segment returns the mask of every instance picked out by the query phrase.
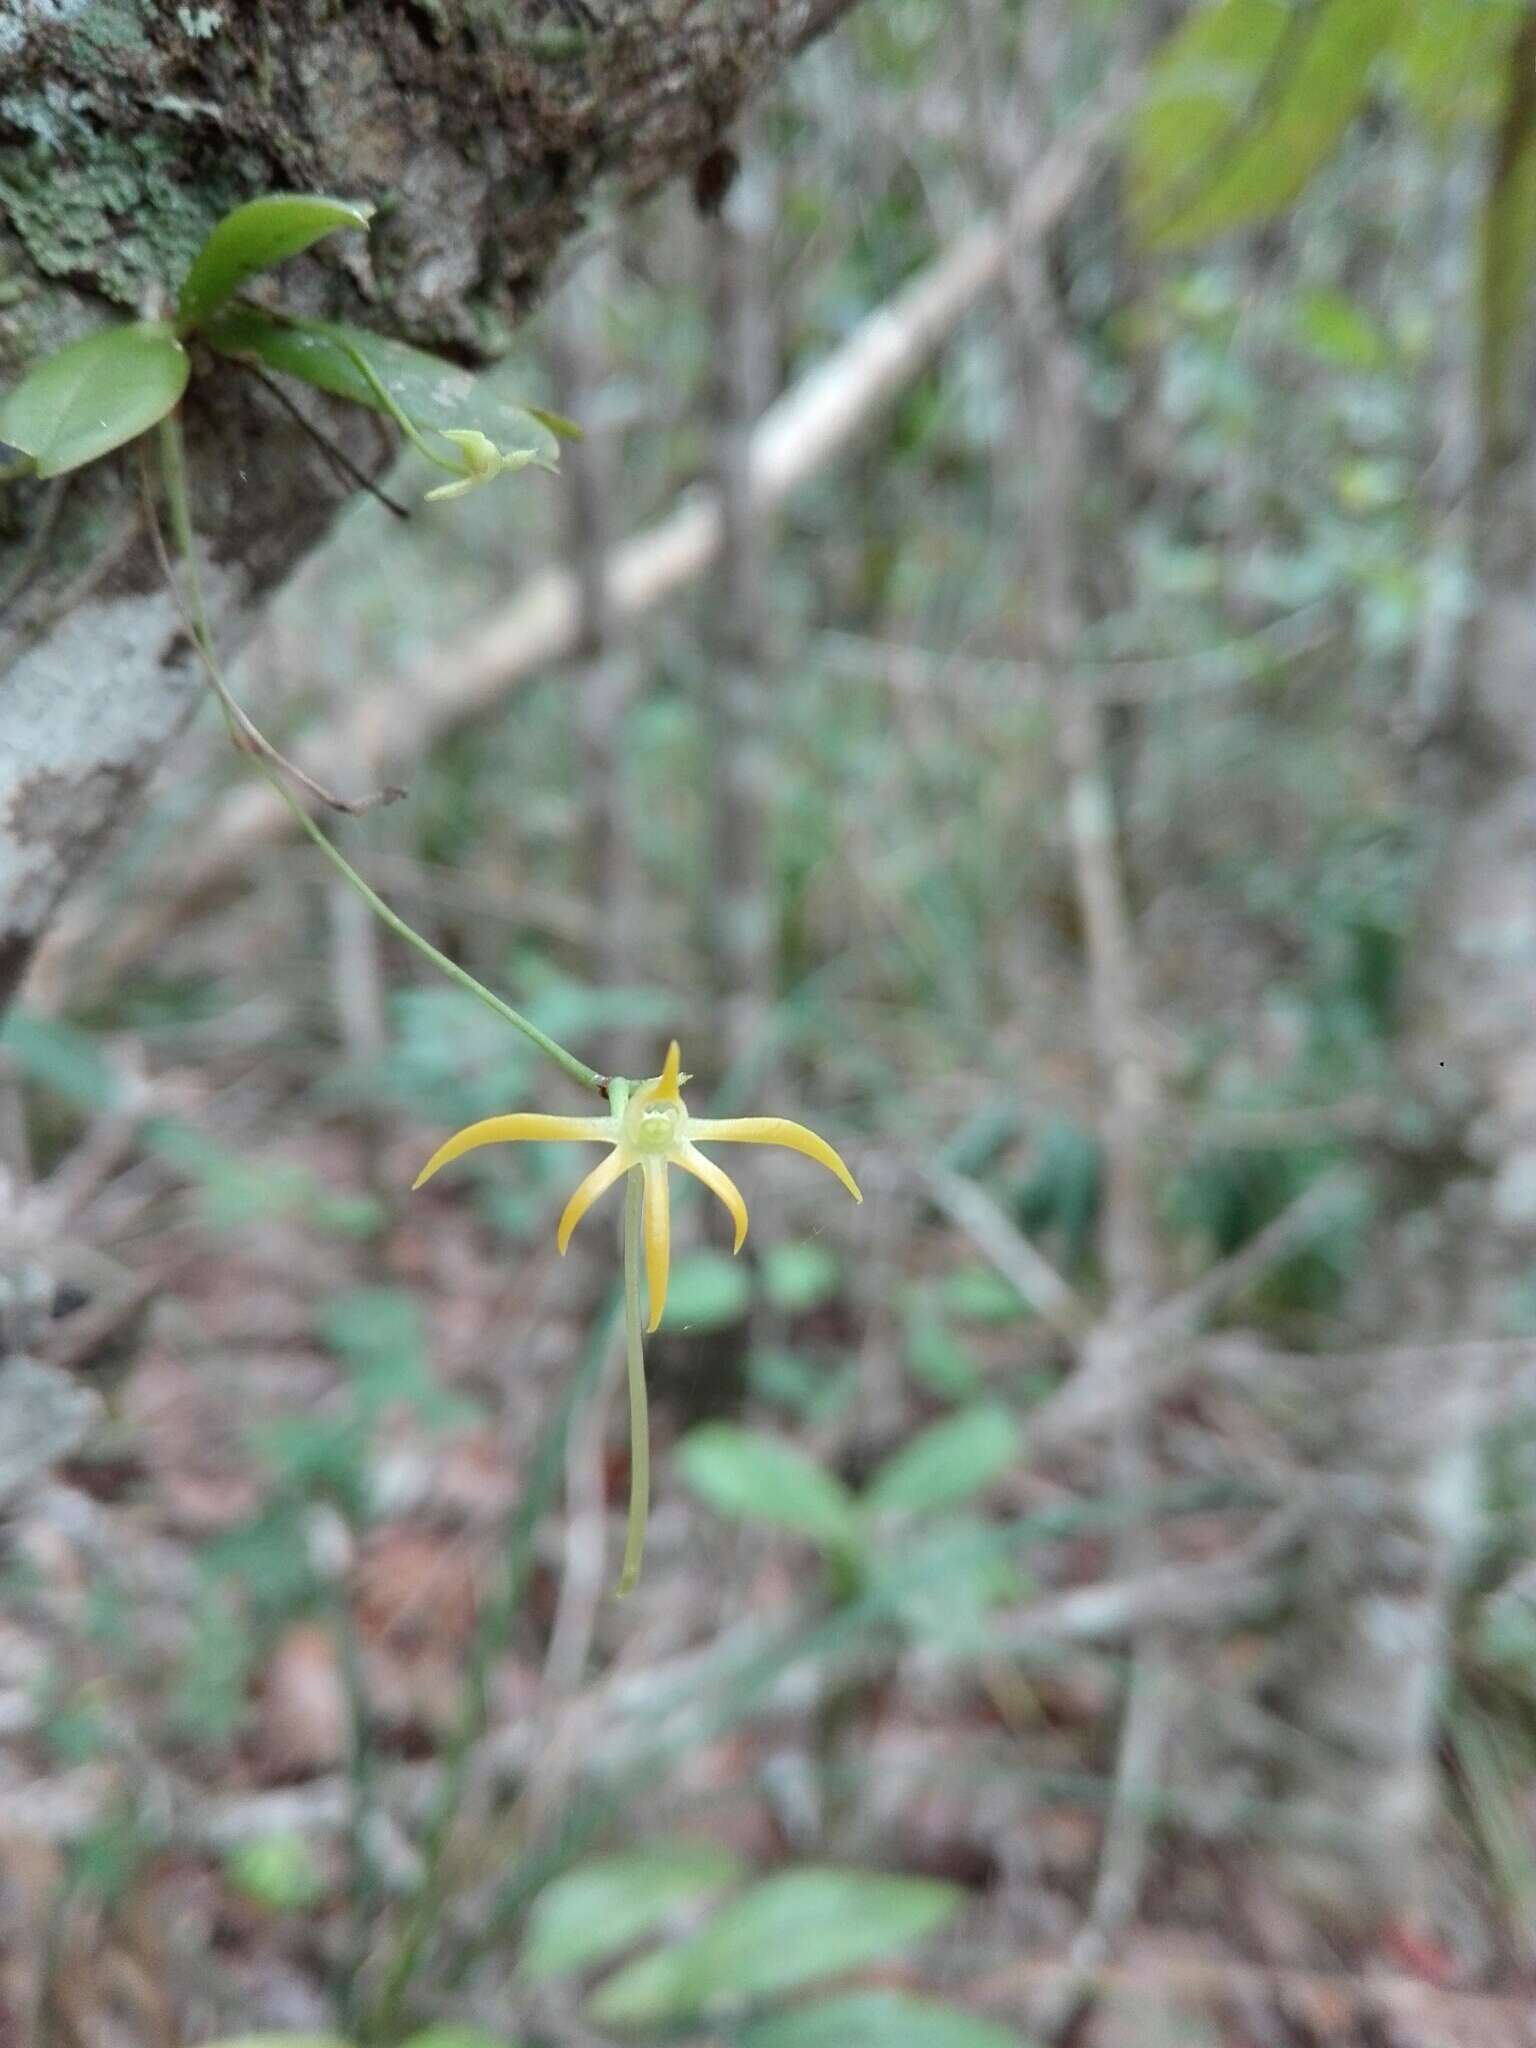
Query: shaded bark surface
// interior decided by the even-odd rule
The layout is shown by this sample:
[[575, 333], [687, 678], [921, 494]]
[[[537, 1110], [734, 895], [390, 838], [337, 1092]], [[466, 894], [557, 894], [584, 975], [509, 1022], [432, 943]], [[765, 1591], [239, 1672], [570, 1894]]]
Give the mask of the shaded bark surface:
[[[355, 319], [475, 366], [496, 359], [598, 192], [635, 197], [705, 158], [749, 95], [852, 0], [421, 0], [419, 5], [173, 5], [167, 0], [77, 0], [0, 21], [0, 384], [42, 354], [112, 318], [158, 315], [206, 231], [229, 206], [269, 189], [328, 191], [376, 203], [371, 234], [339, 238], [282, 271], [281, 303], [297, 311]], [[13, 994], [59, 900], [111, 840], [161, 753], [197, 701], [198, 682], [146, 533], [133, 449], [51, 484], [19, 482], [0, 498], [0, 1003]], [[265, 389], [238, 368], [199, 359], [186, 410], [199, 536], [221, 629], [232, 645], [255, 616], [262, 598], [322, 534], [337, 504], [335, 474]], [[325, 408], [325, 428], [353, 460], [375, 467], [384, 453], [379, 422], [347, 408]]]

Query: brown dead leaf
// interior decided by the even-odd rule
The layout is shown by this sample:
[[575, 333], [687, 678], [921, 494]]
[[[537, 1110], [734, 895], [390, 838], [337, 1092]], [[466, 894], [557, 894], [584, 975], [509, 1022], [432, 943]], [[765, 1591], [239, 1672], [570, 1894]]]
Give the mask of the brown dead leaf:
[[307, 1775], [337, 1766], [346, 1755], [348, 1718], [346, 1697], [331, 1636], [323, 1625], [309, 1621], [289, 1628], [268, 1665], [262, 1689], [258, 1737], [265, 1762], [280, 1775]]

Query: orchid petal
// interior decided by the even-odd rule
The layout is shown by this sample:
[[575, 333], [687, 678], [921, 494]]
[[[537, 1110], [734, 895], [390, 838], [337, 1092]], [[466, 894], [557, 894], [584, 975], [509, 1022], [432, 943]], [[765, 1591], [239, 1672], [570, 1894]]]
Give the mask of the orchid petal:
[[621, 1177], [631, 1162], [624, 1148], [616, 1146], [613, 1152], [584, 1177], [573, 1192], [561, 1216], [557, 1229], [557, 1248], [562, 1255], [566, 1252], [572, 1232], [589, 1208]]
[[794, 1150], [820, 1163], [837, 1177], [857, 1202], [862, 1202], [862, 1195], [846, 1165], [831, 1145], [810, 1129], [790, 1120], [774, 1117], [749, 1117], [721, 1119], [691, 1118], [688, 1127], [688, 1138], [709, 1143], [732, 1142], [775, 1144]]
[[680, 1049], [677, 1041], [673, 1040], [670, 1045], [662, 1073], [635, 1090], [632, 1100], [649, 1102], [662, 1101], [681, 1103], [680, 1082]]
[[440, 1147], [414, 1181], [413, 1190], [422, 1186], [438, 1169], [472, 1150], [488, 1144], [524, 1140], [550, 1140], [613, 1143], [615, 1135], [612, 1119], [579, 1117], [533, 1113], [518, 1113], [484, 1119], [463, 1128]]
[[660, 1323], [665, 1304], [668, 1282], [670, 1243], [670, 1202], [665, 1160], [652, 1156], [643, 1160], [644, 1185], [643, 1233], [649, 1306], [648, 1332], [654, 1332]]
[[723, 1170], [685, 1141], [672, 1156], [672, 1163], [697, 1179], [717, 1195], [732, 1217], [735, 1228], [734, 1252], [739, 1252], [747, 1234], [748, 1214], [744, 1199], [736, 1185]]

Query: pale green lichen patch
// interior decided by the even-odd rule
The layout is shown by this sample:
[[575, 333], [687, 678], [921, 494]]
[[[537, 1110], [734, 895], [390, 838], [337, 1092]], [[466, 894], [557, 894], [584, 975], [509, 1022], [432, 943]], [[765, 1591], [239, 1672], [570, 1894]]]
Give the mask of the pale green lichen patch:
[[56, 152], [41, 141], [31, 147], [0, 152], [0, 202], [37, 272], [49, 278], [87, 280], [96, 291], [135, 313], [144, 312], [156, 292], [171, 292], [214, 222], [245, 194], [238, 161], [221, 165], [217, 175], [191, 188], [178, 177], [170, 144], [151, 133], [120, 137], [80, 125], [65, 151]]
[[91, 4], [81, 12], [74, 30], [74, 42], [87, 60], [94, 56], [104, 63], [119, 66], [127, 59], [148, 53], [152, 47], [145, 31], [143, 11], [137, 0], [91, 0]]

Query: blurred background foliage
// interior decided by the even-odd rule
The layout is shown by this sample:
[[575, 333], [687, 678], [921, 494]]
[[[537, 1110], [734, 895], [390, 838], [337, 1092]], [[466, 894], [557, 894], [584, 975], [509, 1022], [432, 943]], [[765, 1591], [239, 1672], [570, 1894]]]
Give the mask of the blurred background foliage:
[[[305, 844], [265, 844], [213, 898], [193, 901], [202, 845], [239, 783], [209, 716], [97, 886], [90, 939], [4, 1030], [4, 1144], [27, 1228], [60, 1284], [45, 1348], [103, 1397], [88, 1444], [9, 1528], [0, 1699], [18, 1847], [7, 1863], [10, 1992], [36, 2040], [149, 2041], [283, 2028], [422, 2042], [723, 2039], [741, 2048], [998, 2048], [1027, 2039], [1122, 2040], [1126, 1996], [1185, 2041], [1357, 2037], [1239, 2031], [1220, 1973], [1256, 1960], [1348, 1984], [1356, 1968], [1515, 2001], [1530, 1994], [1536, 1865], [1536, 1660], [1529, 1416], [1501, 1413], [1465, 1571], [1444, 1596], [1425, 1754], [1445, 1796], [1369, 1932], [1264, 1862], [1276, 1843], [1348, 1857], [1346, 1804], [1320, 1830], [1286, 1794], [1301, 1728], [1285, 1688], [1317, 1589], [1294, 1529], [1245, 1564], [1338, 1446], [1337, 1393], [1286, 1373], [1176, 1384], [1135, 1446], [1064, 1437], [1054, 1417], [1120, 1297], [1107, 1223], [1119, 1176], [1059, 715], [1063, 691], [1086, 688], [1098, 709], [1139, 979], [1129, 1051], [1157, 1101], [1135, 1154], [1160, 1297], [1278, 1236], [1197, 1319], [1198, 1329], [1303, 1364], [1443, 1336], [1529, 1338], [1536, 1270], [1518, 1237], [1477, 1327], [1426, 1328], [1417, 1283], [1445, 1191], [1465, 1179], [1478, 1080], [1434, 1034], [1457, 992], [1427, 912], [1446, 848], [1466, 829], [1433, 667], [1479, 606], [1465, 419], [1508, 411], [1526, 316], [1536, 139], [1509, 88], [1532, 18], [1517, 0], [1218, 0], [1200, 7], [870, 0], [759, 111], [725, 213], [752, 224], [747, 309], [771, 398], [794, 387], [995, 207], [1015, 124], [1068, 135], [1110, 76], [1132, 80], [1127, 149], [1084, 177], [1039, 269], [1081, 378], [1082, 489], [1032, 457], [1007, 300], [987, 295], [866, 431], [766, 520], [748, 566], [762, 623], [744, 654], [716, 573], [490, 700], [406, 764], [407, 799], [337, 834], [375, 883], [444, 948], [598, 1066], [650, 1072], [676, 1033], [700, 1104], [803, 1112], [849, 1156], [869, 1198], [859, 1212], [765, 1154], [744, 1171], [754, 1237], [734, 1265], [702, 1203], [682, 1208], [668, 1318], [652, 1352], [659, 1483], [646, 1577], [625, 1606], [607, 1599], [626, 1468], [610, 1364], [612, 1218], [562, 1268], [549, 1241], [568, 1175], [542, 1147], [484, 1153], [413, 1201], [409, 1180], [446, 1129], [501, 1109], [580, 1106], [526, 1045], [356, 917]], [[680, 190], [590, 226], [580, 266], [518, 338], [505, 389], [579, 415], [604, 466], [597, 535], [559, 481], [527, 477], [411, 519], [356, 501], [243, 658], [242, 687], [282, 745], [368, 694], [379, 755], [344, 763], [355, 787], [389, 773], [392, 693], [423, 693], [541, 570], [641, 532], [715, 477], [728, 433], [716, 218]], [[740, 1029], [720, 945], [721, 813], [760, 856], [749, 883], [757, 1001]], [[1069, 650], [1043, 640], [1036, 535], [1065, 519], [1082, 534], [1091, 599]], [[1149, 1639], [1175, 1704], [1133, 1782], [1125, 1752]], [[188, 897], [143, 953], [113, 943], [172, 874]], [[1076, 1939], [1084, 1927], [1131, 1947], [1129, 1992]], [[1052, 1313], [1021, 1244], [1047, 1259], [1066, 1290]], [[1104, 1901], [1104, 1870], [1133, 1873], [1131, 1911]], [[407, 456], [389, 488], [414, 503], [428, 478]], [[1282, 1234], [1321, 1188], [1324, 1225]]]

